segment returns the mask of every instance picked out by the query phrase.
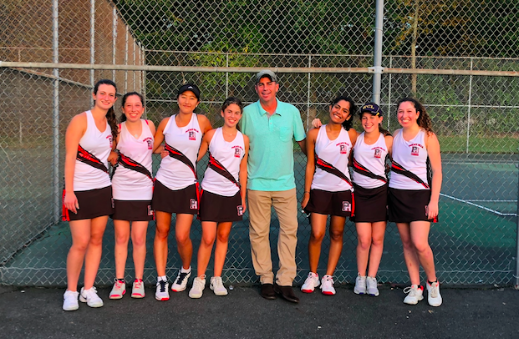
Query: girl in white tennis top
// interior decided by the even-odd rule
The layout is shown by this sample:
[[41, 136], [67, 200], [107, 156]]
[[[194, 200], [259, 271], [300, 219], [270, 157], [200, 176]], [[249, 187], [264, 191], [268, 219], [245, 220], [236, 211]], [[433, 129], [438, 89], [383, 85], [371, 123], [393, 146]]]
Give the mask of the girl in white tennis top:
[[[115, 83], [110, 80], [103, 79], [96, 83], [93, 90], [94, 107], [90, 110], [74, 116], [68, 126], [65, 138], [66, 155], [65, 160], [65, 187], [63, 199], [63, 220], [68, 220], [73, 241], [67, 257], [67, 289], [64, 295], [63, 310], [68, 311], [78, 310], [78, 297], [90, 307], [103, 307], [103, 302], [97, 294], [94, 284], [101, 258], [102, 250], [102, 239], [109, 216], [112, 212], [112, 191], [110, 178], [108, 172], [108, 157], [112, 149], [112, 142], [117, 136], [116, 118], [113, 109], [117, 91]], [[83, 265], [85, 261], [84, 280], [84, 285], [79, 296], [77, 288], [80, 273]]]
[[[336, 294], [333, 284], [333, 275], [342, 251], [343, 241], [343, 235], [346, 218], [354, 213], [353, 188], [348, 169], [351, 152], [357, 138], [357, 132], [352, 128], [353, 117], [357, 108], [351, 98], [340, 96], [333, 100], [329, 107], [330, 119], [328, 124], [309, 131], [306, 139], [307, 151], [307, 164], [306, 168], [304, 198], [301, 204], [304, 210], [310, 213], [311, 233], [308, 247], [310, 272], [301, 289], [304, 293], [312, 293], [320, 284], [323, 295], [332, 295]], [[331, 215], [330, 228], [330, 246], [328, 263], [326, 273], [320, 283], [317, 271], [322, 242], [325, 234], [328, 215]]]
[[153, 219], [153, 211], [150, 206], [153, 192], [152, 157], [155, 129], [153, 122], [141, 118], [145, 110], [144, 99], [138, 92], [131, 92], [124, 95], [121, 100], [122, 115], [117, 140], [117, 153], [113, 152], [111, 162], [116, 166], [113, 173], [112, 181], [114, 204], [114, 212], [113, 216], [115, 233], [115, 258], [116, 274], [113, 288], [109, 295], [110, 299], [121, 299], [126, 292], [125, 275], [125, 269], [128, 250], [128, 241], [131, 234], [133, 249], [133, 258], [135, 270], [135, 278], [132, 288], [132, 298], [143, 298], [145, 294], [143, 280], [144, 266], [146, 254], [146, 237], [148, 222]]
[[168, 155], [162, 159], [156, 178], [152, 202], [152, 206], [156, 214], [156, 231], [154, 245], [154, 253], [158, 277], [155, 296], [157, 300], [169, 300], [168, 285], [166, 274], [166, 267], [168, 252], [168, 237], [173, 213], [176, 213], [175, 233], [178, 251], [182, 262], [182, 266], [171, 288], [175, 293], [186, 289], [188, 279], [191, 274], [191, 262], [193, 249], [190, 237], [190, 230], [194, 214], [198, 214], [199, 194], [196, 172], [197, 156], [203, 135], [211, 129], [211, 124], [205, 116], [193, 112], [200, 102], [200, 91], [196, 85], [186, 84], [179, 88], [177, 97], [179, 109], [178, 113], [162, 120], [157, 129], [154, 142], [154, 151], [158, 151], [162, 143], [165, 142], [164, 149]]
[[239, 99], [231, 97], [224, 101], [221, 112], [224, 122], [223, 127], [211, 130], [203, 138], [198, 158], [199, 161], [209, 149], [209, 163], [202, 182], [202, 192], [199, 215], [202, 226], [202, 238], [198, 252], [197, 276], [189, 293], [190, 298], [201, 298], [206, 283], [205, 276], [207, 266], [209, 262], [213, 245], [216, 237], [216, 244], [214, 264], [214, 275], [210, 281], [210, 288], [217, 295], [227, 295], [227, 291], [222, 282], [222, 273], [228, 246], [228, 239], [233, 222], [242, 220], [242, 216], [246, 209], [247, 163], [249, 144], [249, 138], [237, 130], [237, 125], [242, 116], [243, 105]]
[[427, 278], [428, 303], [432, 306], [440, 306], [442, 301], [435, 270], [433, 253], [429, 245], [428, 240], [431, 222], [436, 222], [439, 210], [438, 206], [442, 177], [442, 171], [439, 141], [433, 132], [430, 118], [424, 106], [414, 98], [404, 98], [398, 102], [397, 118], [402, 128], [394, 132], [394, 138], [392, 150], [392, 162], [388, 201], [389, 221], [396, 222], [403, 245], [404, 256], [412, 285], [405, 290], [408, 294], [403, 301], [408, 304], [416, 304], [423, 299], [423, 288], [420, 284], [420, 277], [419, 266], [422, 265]]
[[359, 135], [353, 150], [353, 179], [355, 194], [355, 223], [358, 237], [357, 254], [357, 262], [358, 274], [353, 293], [360, 294], [379, 295], [376, 276], [381, 259], [383, 250], [384, 237], [387, 220], [387, 188], [386, 161], [391, 152], [393, 138], [387, 131], [382, 128], [383, 115], [379, 106], [375, 103], [367, 103], [361, 107], [360, 118], [364, 132]]

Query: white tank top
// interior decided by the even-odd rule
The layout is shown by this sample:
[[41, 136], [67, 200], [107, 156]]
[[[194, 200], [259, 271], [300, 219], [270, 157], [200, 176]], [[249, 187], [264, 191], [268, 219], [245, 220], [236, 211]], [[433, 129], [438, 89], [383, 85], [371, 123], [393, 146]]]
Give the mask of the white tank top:
[[[393, 160], [409, 171], [413, 173], [426, 183], [428, 182], [427, 175], [427, 165], [428, 153], [425, 146], [425, 131], [421, 129], [413, 139], [409, 141], [404, 140], [402, 130], [399, 130], [394, 137], [392, 149], [392, 154]], [[421, 184], [401, 174], [391, 171], [389, 187], [397, 189], [410, 190], [428, 189]]]
[[[239, 181], [239, 174], [241, 161], [244, 156], [245, 147], [242, 133], [239, 130], [234, 140], [230, 142], [225, 141], [222, 132], [222, 128], [217, 128], [214, 134], [209, 145], [209, 152], [226, 170], [232, 174], [236, 181]], [[202, 189], [218, 195], [227, 196], [234, 196], [239, 190], [238, 186], [208, 166], [202, 182]]]
[[[386, 177], [385, 172], [385, 162], [388, 151], [385, 141], [384, 135], [380, 133], [379, 137], [375, 143], [371, 145], [366, 144], [364, 140], [365, 132], [359, 135], [353, 149], [353, 157], [356, 162], [374, 174], [379, 176]], [[359, 173], [354, 170], [352, 174], [353, 182], [357, 185], [367, 189], [371, 189], [383, 186], [386, 183], [378, 179], [372, 178]]]
[[[107, 121], [105, 132], [100, 132], [96, 125], [91, 110], [85, 112], [87, 119], [87, 128], [84, 135], [80, 140], [79, 145], [84, 149], [92, 154], [97, 158], [108, 168], [108, 163], [107, 159], [112, 149], [112, 138], [111, 129]], [[82, 162], [76, 159], [74, 174], [74, 191], [83, 191], [104, 188], [111, 185], [109, 174], [90, 165]]]
[[[318, 157], [332, 165], [345, 175], [350, 180], [350, 176], [348, 166], [348, 159], [352, 148], [352, 144], [347, 131], [342, 127], [338, 137], [334, 140], [329, 139], [326, 132], [326, 125], [322, 125], [319, 130], [315, 146], [315, 152]], [[316, 169], [311, 186], [311, 189], [318, 189], [333, 192], [352, 190], [352, 186], [342, 179], [335, 175], [327, 172], [316, 165]]]
[[[153, 183], [147, 175], [127, 168], [119, 164], [112, 179], [113, 198], [119, 200], [151, 200], [153, 189]], [[119, 141], [117, 148], [121, 153], [142, 165], [151, 173], [152, 171], [152, 155], [154, 138], [146, 121], [141, 118], [142, 130], [141, 135], [137, 138], [132, 135], [128, 130], [126, 126], [126, 122], [121, 123]]]
[[[202, 133], [198, 122], [197, 115], [193, 112], [190, 122], [184, 127], [179, 128], [176, 123], [175, 119], [176, 115], [171, 116], [164, 130], [165, 142], [181, 152], [188, 158], [196, 171], [196, 162], [202, 137]], [[191, 168], [187, 165], [169, 155], [161, 160], [160, 167], [156, 175], [156, 179], [171, 190], [178, 190], [183, 189], [197, 182], [196, 178]]]

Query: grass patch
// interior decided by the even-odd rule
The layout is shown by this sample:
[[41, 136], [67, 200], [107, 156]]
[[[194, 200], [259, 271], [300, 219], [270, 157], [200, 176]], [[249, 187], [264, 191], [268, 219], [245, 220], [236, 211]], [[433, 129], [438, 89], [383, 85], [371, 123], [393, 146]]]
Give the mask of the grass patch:
[[[470, 137], [469, 142], [469, 153], [508, 153], [519, 154], [519, 138], [513, 137]], [[440, 143], [442, 153], [452, 152], [453, 153], [466, 153], [467, 140], [466, 135], [462, 136], [438, 136]]]

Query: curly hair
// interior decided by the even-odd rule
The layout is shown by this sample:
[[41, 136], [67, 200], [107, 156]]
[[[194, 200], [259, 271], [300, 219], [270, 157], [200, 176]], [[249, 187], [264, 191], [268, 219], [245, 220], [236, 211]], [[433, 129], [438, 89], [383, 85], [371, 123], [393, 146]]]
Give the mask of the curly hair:
[[331, 108], [332, 107], [339, 102], [343, 100], [349, 103], [350, 107], [349, 106], [350, 117], [342, 123], [342, 124], [346, 131], [349, 131], [353, 124], [353, 120], [354, 116], [355, 115], [358, 108], [350, 97], [342, 95], [341, 95], [337, 97], [330, 103]]
[[421, 103], [416, 99], [411, 97], [407, 97], [398, 101], [397, 106], [397, 111], [398, 113], [398, 108], [402, 102], [411, 102], [415, 108], [418, 113], [420, 113], [418, 118], [417, 120], [417, 124], [422, 128], [429, 133], [434, 133], [433, 129], [432, 128], [432, 122], [425, 108], [422, 103]]
[[[106, 118], [109, 125], [111, 129], [112, 139], [115, 141], [117, 137], [118, 132], [117, 123], [115, 112], [113, 107], [114, 106], [110, 107], [106, 114]], [[110, 85], [114, 87], [117, 94], [117, 87], [115, 83], [111, 80], [107, 79], [101, 79], [94, 85], [93, 92], [95, 95], [98, 92], [100, 85]]]

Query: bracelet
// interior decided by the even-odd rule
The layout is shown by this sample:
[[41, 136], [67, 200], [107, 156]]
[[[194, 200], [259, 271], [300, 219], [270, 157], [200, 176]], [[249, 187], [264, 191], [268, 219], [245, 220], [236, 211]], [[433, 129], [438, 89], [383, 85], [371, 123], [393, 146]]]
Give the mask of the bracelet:
[[310, 193], [310, 191], [304, 191], [304, 193]]

